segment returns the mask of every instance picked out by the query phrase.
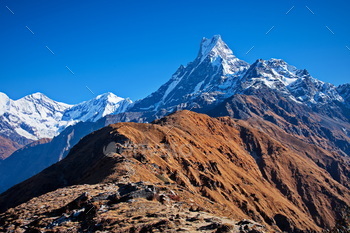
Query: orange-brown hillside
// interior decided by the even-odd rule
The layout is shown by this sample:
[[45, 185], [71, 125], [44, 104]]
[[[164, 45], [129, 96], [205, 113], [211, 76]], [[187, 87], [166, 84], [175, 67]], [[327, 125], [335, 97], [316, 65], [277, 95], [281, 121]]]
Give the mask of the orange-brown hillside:
[[[45, 219], [49, 216], [39, 211], [37, 206], [40, 198], [27, 202], [32, 198], [56, 190], [50, 194], [53, 201], [63, 187], [75, 190], [74, 185], [119, 184], [145, 182], [158, 186], [167, 185], [172, 189], [182, 193], [174, 198], [177, 202], [198, 208], [208, 213], [238, 221], [244, 219], [250, 219], [265, 226], [268, 231], [309, 232], [319, 232], [324, 229], [333, 227], [343, 209], [350, 205], [350, 190], [334, 179], [322, 166], [338, 159], [336, 155], [314, 145], [309, 144], [286, 133], [271, 123], [252, 118], [248, 121], [236, 120], [228, 117], [212, 118], [206, 115], [182, 110], [150, 124], [120, 123], [108, 126], [87, 136], [78, 143], [64, 160], [46, 169], [37, 175], [8, 190], [0, 196], [0, 207], [2, 211], [23, 203], [19, 208], [9, 210], [0, 216], [2, 223], [8, 227], [22, 216], [26, 216], [33, 221], [37, 218]], [[61, 208], [68, 203], [50, 201], [49, 209]], [[101, 217], [97, 211], [92, 224], [96, 225]], [[73, 200], [73, 196], [68, 196], [67, 201]], [[349, 179], [342, 172], [343, 179]], [[14, 210], [18, 210], [17, 218]], [[114, 219], [113, 215], [107, 218]], [[50, 218], [53, 214], [51, 209]], [[119, 192], [116, 187], [115, 192]]]
[[22, 146], [17, 143], [10, 140], [11, 139], [5, 138], [0, 136], [0, 160], [3, 160], [10, 156], [11, 154]]

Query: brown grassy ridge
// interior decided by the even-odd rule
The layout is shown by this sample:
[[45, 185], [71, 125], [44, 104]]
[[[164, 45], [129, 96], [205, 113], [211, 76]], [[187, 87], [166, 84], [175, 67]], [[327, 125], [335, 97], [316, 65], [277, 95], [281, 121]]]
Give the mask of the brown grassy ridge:
[[[227, 117], [212, 118], [206, 115], [187, 111], [181, 111], [156, 121], [151, 124], [121, 123], [111, 125], [93, 133], [81, 140], [64, 160], [50, 167], [39, 174], [15, 186], [0, 196], [0, 207], [4, 210], [56, 189], [73, 185], [147, 181], [153, 184], [169, 183], [185, 190], [195, 197], [198, 206], [217, 215], [239, 220], [247, 218], [266, 225], [270, 229], [292, 231], [319, 231], [323, 228], [330, 228], [336, 224], [341, 208], [350, 204], [350, 194], [348, 189], [333, 179], [329, 173], [315, 162], [316, 157], [322, 163], [332, 160], [335, 155], [323, 149], [305, 142], [288, 134], [276, 126], [253, 118], [248, 121], [237, 120]], [[116, 150], [106, 156], [102, 151], [112, 142], [116, 142]], [[181, 200], [190, 199], [184, 195]], [[208, 201], [217, 206], [209, 205]]]

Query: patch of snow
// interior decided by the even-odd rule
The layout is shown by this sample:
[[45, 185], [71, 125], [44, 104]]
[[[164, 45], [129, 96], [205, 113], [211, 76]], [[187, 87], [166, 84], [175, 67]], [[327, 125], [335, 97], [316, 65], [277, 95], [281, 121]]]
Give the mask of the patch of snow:
[[20, 135], [29, 139], [33, 140], [37, 140], [38, 138], [35, 136], [31, 134], [25, 130], [21, 128], [15, 128], [14, 131]]
[[175, 80], [169, 85], [162, 98], [162, 100], [165, 100], [166, 98], [169, 94], [170, 93], [171, 93], [181, 80], [182, 77], [178, 77], [180, 78], [175, 78]]
[[192, 93], [197, 93], [200, 89], [204, 82], [204, 80], [200, 82], [195, 86], [195, 87]]

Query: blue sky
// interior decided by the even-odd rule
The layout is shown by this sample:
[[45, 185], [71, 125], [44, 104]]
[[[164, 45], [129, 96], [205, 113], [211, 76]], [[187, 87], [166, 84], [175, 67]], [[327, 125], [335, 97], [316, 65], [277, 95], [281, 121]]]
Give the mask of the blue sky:
[[[106, 0], [95, 1], [85, 0], [54, 0], [50, 1], [38, 0], [1, 0], [0, 5], [0, 83], [0, 90], [14, 99], [36, 92], [41, 92], [56, 100], [72, 104], [95, 97], [85, 86], [89, 87], [96, 95], [110, 91], [122, 97], [129, 97], [134, 100], [142, 98], [154, 91], [171, 77], [178, 67], [193, 60], [197, 55], [201, 38], [219, 34], [239, 58], [251, 63], [258, 59], [281, 58], [300, 68], [306, 68], [314, 77], [337, 85], [349, 81], [350, 50], [346, 46], [350, 47], [350, 2], [342, 0], [324, 1], [308, 0], [263, 1], [209, 0], [177, 0], [124, 1]], [[66, 65], [73, 71], [75, 76], [67, 70]], [[30, 28], [34, 36], [26, 27]], [[54, 56], [46, 47], [50, 48]]]

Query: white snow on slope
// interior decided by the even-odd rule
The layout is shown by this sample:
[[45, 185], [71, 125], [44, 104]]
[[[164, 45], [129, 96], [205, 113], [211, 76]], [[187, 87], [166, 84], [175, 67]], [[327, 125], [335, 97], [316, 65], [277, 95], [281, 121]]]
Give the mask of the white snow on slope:
[[88, 101], [83, 102], [74, 106], [66, 111], [65, 112], [62, 118], [62, 121], [67, 122], [72, 121], [76, 122], [83, 121], [83, 122], [90, 121], [94, 122], [107, 115], [112, 114], [117, 114], [125, 111], [132, 102], [130, 99], [125, 99], [117, 96], [112, 93], [107, 93], [100, 95], [95, 98]]
[[265, 61], [266, 65], [270, 67], [272, 69], [274, 73], [285, 86], [288, 86], [297, 80], [298, 78], [297, 74], [298, 70], [297, 68], [286, 63], [284, 60], [280, 59], [276, 59], [272, 58], [272, 59]]
[[93, 99], [76, 105], [70, 105], [51, 100], [43, 94], [39, 93], [35, 93], [24, 97], [18, 100], [11, 100], [5, 93], [0, 93], [0, 124], [1, 128], [0, 133], [4, 132], [7, 130], [12, 130], [20, 135], [29, 139], [36, 140], [43, 138], [51, 138], [57, 135], [67, 127], [81, 121], [95, 121], [109, 114], [117, 114], [125, 111], [132, 102], [131, 100], [118, 97], [111, 93], [100, 95]]
[[2, 93], [0, 102], [1, 106], [0, 108], [1, 124], [5, 123], [9, 125], [20, 135], [30, 139], [36, 140], [40, 138], [51, 138], [56, 135], [58, 128], [58, 123], [61, 119], [64, 111], [71, 107], [71, 105], [66, 104], [54, 101], [50, 99], [46, 96], [40, 93], [36, 93], [24, 97], [18, 100], [12, 100]]
[[233, 52], [228, 46], [222, 39], [220, 35], [214, 35], [211, 39], [205, 38], [202, 39], [201, 48], [200, 47], [201, 62], [203, 62], [208, 56], [214, 67], [215, 66], [222, 66], [224, 75], [229, 74], [233, 74], [244, 69], [248, 64], [240, 60], [235, 56]]
[[[137, 111], [158, 111], [165, 108], [169, 113], [175, 109], [181, 109], [194, 103], [200, 108], [200, 104], [205, 105], [208, 103], [218, 103], [235, 94], [249, 92], [250, 88], [256, 89], [267, 88], [273, 89], [280, 92], [285, 96], [301, 104], [324, 104], [331, 101], [343, 101], [336, 88], [332, 85], [317, 83], [306, 70], [300, 70], [280, 59], [258, 60], [252, 65], [244, 61], [237, 58], [229, 47], [222, 39], [220, 35], [216, 35], [211, 38], [203, 38], [197, 58], [186, 66], [181, 66], [171, 78], [168, 82], [163, 85], [155, 92], [143, 99], [137, 102], [132, 110]], [[310, 81], [299, 82], [304, 77], [310, 77]]]
[[182, 79], [183, 76], [177, 77], [179, 76], [175, 75], [173, 77], [173, 83], [172, 81], [166, 90], [161, 100], [156, 107], [156, 111], [160, 103], [164, 103], [165, 100], [168, 95], [172, 92]]

